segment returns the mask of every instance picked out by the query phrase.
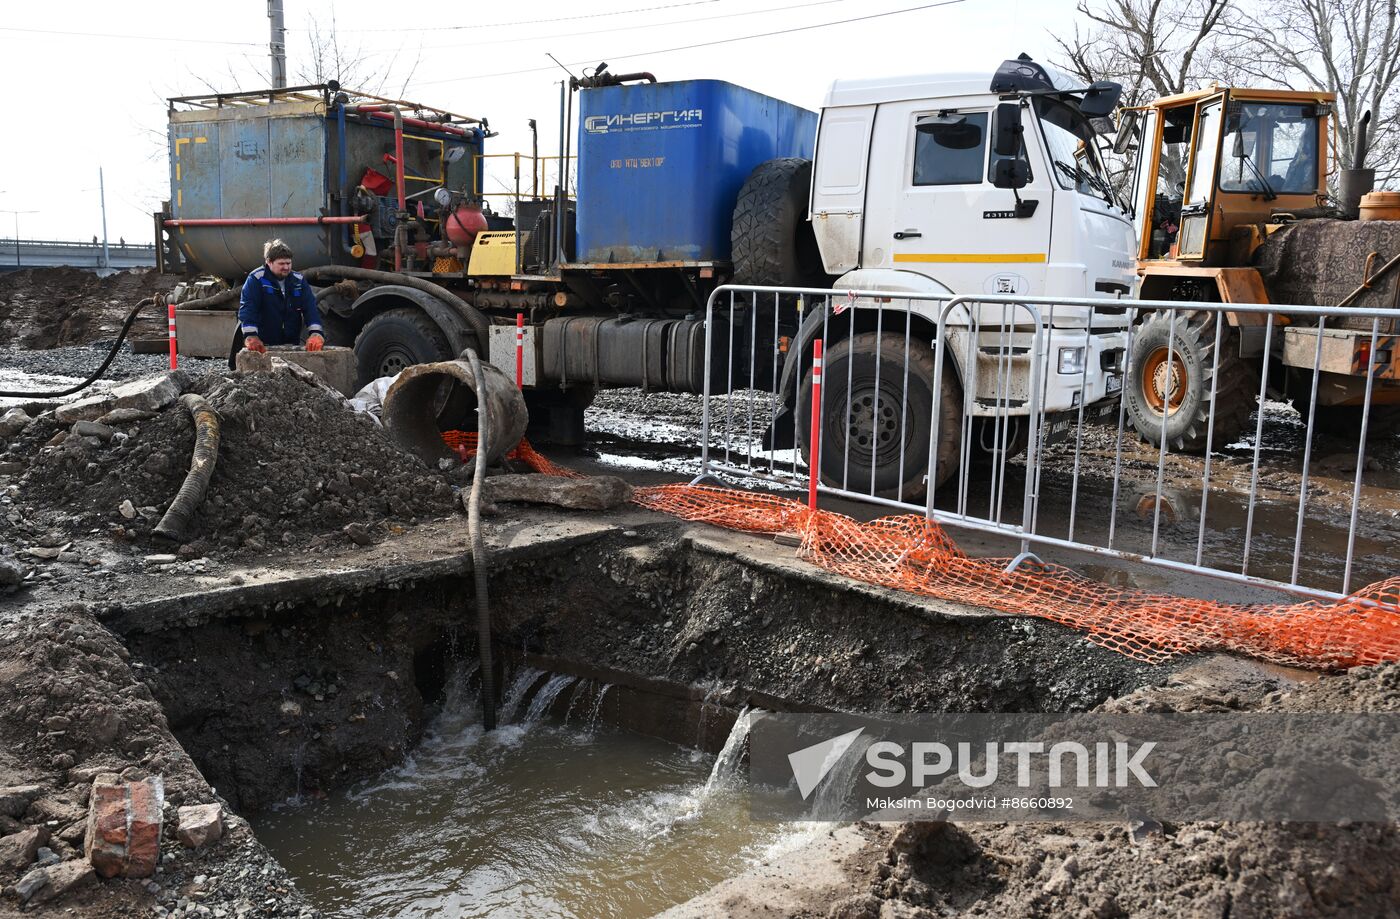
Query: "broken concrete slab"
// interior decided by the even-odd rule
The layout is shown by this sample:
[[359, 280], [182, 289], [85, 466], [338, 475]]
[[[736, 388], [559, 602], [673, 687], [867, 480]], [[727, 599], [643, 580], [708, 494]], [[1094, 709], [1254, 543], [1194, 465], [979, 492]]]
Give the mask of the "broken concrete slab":
[[20, 408], [12, 408], [0, 415], [0, 437], [11, 437], [26, 429], [33, 421], [29, 414]]
[[158, 412], [134, 408], [116, 408], [97, 419], [98, 423], [113, 426], [128, 424], [148, 420], [157, 416]]
[[55, 412], [56, 419], [63, 423], [82, 421], [94, 421], [116, 409], [131, 408], [144, 411], [157, 412], [174, 402], [183, 391], [187, 383], [186, 374], [177, 370], [154, 377], [140, 379], [116, 387], [108, 392], [78, 400], [59, 407]]
[[18, 833], [0, 838], [0, 867], [18, 872], [22, 871], [33, 864], [39, 849], [48, 843], [49, 833], [47, 829], [41, 826], [30, 826]]
[[22, 902], [38, 904], [55, 900], [70, 892], [95, 881], [96, 875], [92, 866], [84, 861], [76, 859], [35, 869], [23, 877], [14, 887]]
[[32, 802], [42, 794], [44, 787], [37, 785], [24, 785], [0, 788], [0, 815], [17, 819], [23, 816]]
[[489, 503], [522, 502], [553, 505], [566, 508], [585, 510], [606, 510], [622, 505], [631, 499], [634, 489], [620, 478], [612, 476], [592, 476], [579, 478], [533, 474], [518, 475], [513, 474], [492, 477], [486, 480], [485, 498]]
[[346, 398], [356, 394], [357, 365], [353, 349], [328, 346], [318, 352], [309, 352], [300, 348], [277, 346], [264, 353], [241, 350], [235, 358], [236, 369], [241, 372], [272, 372], [283, 369], [278, 363], [283, 363], [287, 371], [299, 376], [298, 371], [305, 372]]
[[94, 437], [103, 442], [109, 442], [116, 433], [115, 429], [107, 425], [94, 421], [77, 421], [72, 426], [71, 433], [80, 437]]
[[179, 807], [177, 837], [182, 844], [189, 848], [195, 849], [202, 848], [215, 843], [222, 837], [224, 828], [222, 806], [217, 803]]
[[154, 875], [159, 855], [164, 799], [163, 783], [159, 775], [136, 782], [122, 782], [109, 775], [97, 776], [92, 788], [84, 848], [84, 853], [95, 869], [105, 878], [120, 876], [131, 878], [149, 877]]

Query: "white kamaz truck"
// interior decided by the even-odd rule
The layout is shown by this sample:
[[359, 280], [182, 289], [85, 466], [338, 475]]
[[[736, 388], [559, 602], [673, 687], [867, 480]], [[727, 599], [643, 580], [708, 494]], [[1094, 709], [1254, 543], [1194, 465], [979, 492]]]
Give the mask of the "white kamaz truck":
[[[853, 335], [849, 316], [825, 322], [825, 405], [854, 407], [847, 424], [824, 424], [821, 472], [828, 485], [850, 481], [866, 492], [873, 477], [875, 495], [913, 501], [925, 492], [934, 386], [941, 386], [939, 481], [953, 470], [965, 405], [973, 417], [974, 449], [993, 450], [991, 417], [1029, 413], [1029, 314], [994, 305], [980, 306], [979, 340], [971, 345], [982, 368], [974, 376], [966, 366], [973, 316], [957, 307], [949, 316], [941, 381], [934, 380], [938, 302], [898, 299], [898, 292], [1116, 298], [1130, 296], [1135, 281], [1132, 221], [1109, 183], [1096, 142], [1095, 122], [1112, 112], [1121, 91], [1115, 83], [1078, 84], [1022, 56], [992, 72], [835, 81], [822, 109], [810, 182], [808, 217], [820, 263], [833, 288], [891, 292], [889, 300], [856, 299]], [[1122, 387], [1127, 313], [1105, 303], [1086, 332], [1087, 308], [1041, 306], [1047, 379], [1041, 392], [1047, 416], [1114, 406]], [[770, 446], [790, 446], [792, 428], [805, 457], [809, 438], [812, 340], [823, 333], [822, 317], [812, 313], [797, 334], [782, 374], [781, 391], [789, 408], [771, 434]], [[777, 160], [758, 167], [740, 199], [735, 222], [736, 281], [790, 283], [802, 279], [750, 254], [744, 232], [754, 220], [753, 190], [767, 186], [764, 173], [791, 167]], [[912, 312], [907, 405], [901, 406], [906, 310]], [[1024, 424], [1013, 423], [999, 445], [1014, 451], [1024, 444]], [[976, 391], [965, 401], [962, 382], [976, 378]], [[1003, 331], [1005, 318], [1013, 317], [1015, 332]]]

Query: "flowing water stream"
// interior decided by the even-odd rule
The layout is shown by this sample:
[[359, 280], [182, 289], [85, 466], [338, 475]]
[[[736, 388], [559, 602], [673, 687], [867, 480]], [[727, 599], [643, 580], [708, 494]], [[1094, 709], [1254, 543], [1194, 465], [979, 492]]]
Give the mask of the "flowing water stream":
[[318, 802], [291, 804], [257, 821], [256, 832], [315, 904], [336, 917], [643, 917], [690, 898], [725, 878], [798, 845], [830, 827], [751, 823], [739, 773], [748, 718], [741, 716], [718, 757], [598, 724], [598, 712], [609, 687], [526, 669], [510, 681], [500, 710], [503, 726], [484, 736], [472, 690], [460, 675], [451, 682], [442, 711], [433, 719], [423, 743], [403, 763], [372, 781]]

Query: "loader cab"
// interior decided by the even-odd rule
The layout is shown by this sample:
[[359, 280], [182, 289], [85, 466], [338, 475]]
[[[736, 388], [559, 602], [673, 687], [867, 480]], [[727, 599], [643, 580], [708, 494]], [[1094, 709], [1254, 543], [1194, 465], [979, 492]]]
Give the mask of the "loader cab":
[[1203, 91], [1162, 98], [1145, 107], [1125, 112], [1126, 118], [1141, 119], [1141, 141], [1135, 169], [1135, 221], [1140, 262], [1209, 267], [1247, 264], [1250, 247], [1239, 245], [1238, 227], [1280, 225], [1288, 214], [1316, 207], [1326, 198], [1326, 137], [1332, 94], [1211, 88]]

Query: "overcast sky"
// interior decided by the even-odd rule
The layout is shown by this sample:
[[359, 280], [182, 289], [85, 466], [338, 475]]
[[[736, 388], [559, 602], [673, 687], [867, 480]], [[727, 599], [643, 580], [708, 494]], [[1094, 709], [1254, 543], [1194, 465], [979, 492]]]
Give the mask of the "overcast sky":
[[[356, 60], [364, 87], [385, 77], [384, 94], [488, 119], [500, 136], [488, 141], [488, 153], [529, 150], [528, 118], [539, 119], [542, 152], [557, 150], [560, 69], [545, 55], [551, 52], [575, 73], [604, 59], [613, 71], [650, 70], [661, 80], [721, 78], [816, 110], [833, 77], [991, 68], [1024, 50], [1040, 61], [1053, 55], [1052, 35], [1073, 32], [1075, 0], [956, 0], [932, 7], [924, 0], [630, 0], [445, 5], [409, 0], [285, 0], [290, 83], [308, 74], [313, 26], [326, 36], [333, 17], [342, 53]], [[151, 212], [169, 195], [164, 98], [207, 91], [263, 88], [267, 85], [269, 28], [265, 0], [120, 4], [82, 0], [70, 3], [7, 4], [0, 30], [0, 84], [15, 105], [0, 152], [0, 236], [11, 236], [17, 209], [24, 238], [88, 239], [101, 233], [97, 169], [105, 171], [108, 236], [148, 243], [152, 238]], [[19, 111], [32, 113], [32, 126], [14, 120]]]

